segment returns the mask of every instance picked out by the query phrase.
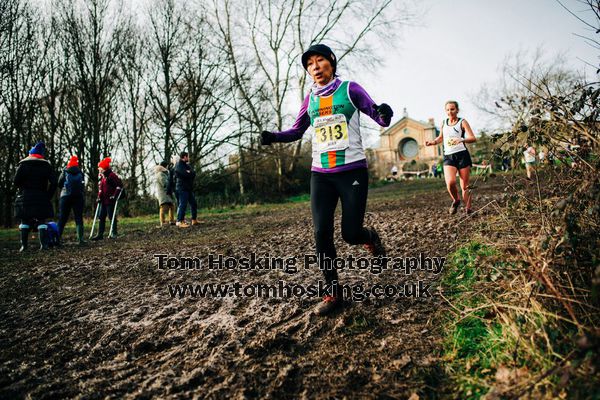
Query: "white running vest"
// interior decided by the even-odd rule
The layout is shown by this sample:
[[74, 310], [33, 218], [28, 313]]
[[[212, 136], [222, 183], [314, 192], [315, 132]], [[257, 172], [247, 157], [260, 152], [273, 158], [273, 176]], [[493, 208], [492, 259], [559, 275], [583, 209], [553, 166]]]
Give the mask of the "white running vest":
[[442, 128], [443, 140], [444, 155], [448, 155], [456, 153], [467, 150], [465, 144], [461, 142], [461, 143], [453, 145], [450, 144], [453, 139], [460, 139], [464, 138], [464, 133], [461, 126], [463, 119], [459, 118], [457, 123], [454, 125], [448, 125], [448, 119], [444, 120]]

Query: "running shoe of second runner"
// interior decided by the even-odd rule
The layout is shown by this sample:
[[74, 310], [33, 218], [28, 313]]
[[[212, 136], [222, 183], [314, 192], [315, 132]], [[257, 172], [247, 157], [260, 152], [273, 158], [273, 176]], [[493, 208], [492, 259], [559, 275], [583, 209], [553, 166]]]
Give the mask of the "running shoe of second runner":
[[458, 201], [453, 202], [449, 210], [449, 213], [452, 215], [456, 214], [456, 213], [458, 209], [460, 204], [460, 200], [456, 200]]
[[370, 252], [372, 256], [377, 257], [381, 256], [384, 257], [386, 256], [386, 251], [378, 234], [375, 230], [371, 228], [367, 228], [370, 236], [370, 242], [364, 245], [366, 249]]

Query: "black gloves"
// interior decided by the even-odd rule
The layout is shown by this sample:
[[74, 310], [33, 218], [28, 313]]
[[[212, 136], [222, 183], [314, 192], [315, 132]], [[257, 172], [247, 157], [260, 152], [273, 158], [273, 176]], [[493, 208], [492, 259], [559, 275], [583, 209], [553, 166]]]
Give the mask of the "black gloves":
[[276, 138], [274, 133], [267, 131], [262, 131], [261, 134], [261, 145], [269, 145], [274, 142]]
[[382, 105], [376, 106], [378, 105], [372, 105], [375, 110], [384, 121], [387, 122], [391, 121], [391, 119], [393, 115], [393, 111], [389, 105], [385, 103], [380, 104]]

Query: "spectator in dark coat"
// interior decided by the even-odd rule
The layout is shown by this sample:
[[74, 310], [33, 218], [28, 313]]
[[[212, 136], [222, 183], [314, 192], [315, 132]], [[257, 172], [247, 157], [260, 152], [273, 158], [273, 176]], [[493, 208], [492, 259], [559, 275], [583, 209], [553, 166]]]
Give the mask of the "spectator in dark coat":
[[54, 216], [54, 211], [51, 203], [51, 199], [57, 187], [57, 179], [50, 162], [44, 159], [45, 147], [44, 142], [38, 142], [29, 152], [29, 156], [19, 162], [14, 179], [14, 184], [18, 191], [15, 203], [15, 217], [20, 219], [20, 226], [21, 246], [20, 251], [24, 251], [28, 245], [28, 238], [30, 230], [37, 227], [41, 249], [48, 249], [48, 228], [44, 221]]
[[176, 193], [176, 183], [174, 166], [176, 162], [175, 160], [174, 163], [169, 163], [168, 168], [167, 166], [168, 172], [168, 177], [167, 194], [170, 196], [174, 196], [175, 200], [177, 196]]
[[[123, 189], [123, 184], [120, 178], [111, 170], [110, 165], [111, 159], [108, 157], [98, 163], [99, 177], [99, 189], [97, 201], [100, 203], [99, 226], [98, 234], [90, 240], [102, 240], [105, 230], [106, 217], [108, 216], [111, 221], [113, 220], [113, 215], [115, 211], [115, 206], [120, 193]], [[114, 220], [114, 226], [112, 232], [109, 232], [109, 236], [117, 236], [117, 219], [115, 215]]]
[[84, 244], [83, 234], [84, 230], [83, 221], [84, 195], [84, 177], [82, 172], [79, 167], [78, 156], [72, 155], [66, 167], [61, 174], [58, 181], [58, 186], [61, 190], [59, 205], [59, 220], [58, 225], [59, 235], [59, 239], [61, 238], [70, 213], [72, 208], [76, 225], [76, 231], [78, 243]]
[[180, 155], [180, 159], [175, 166], [174, 169], [176, 180], [176, 187], [177, 199], [179, 204], [178, 209], [177, 222], [177, 226], [184, 228], [190, 227], [185, 221], [185, 215], [188, 202], [190, 204], [192, 220], [191, 225], [198, 225], [197, 216], [197, 203], [193, 191], [193, 183], [196, 175], [189, 163], [189, 156], [187, 152], [182, 152]]

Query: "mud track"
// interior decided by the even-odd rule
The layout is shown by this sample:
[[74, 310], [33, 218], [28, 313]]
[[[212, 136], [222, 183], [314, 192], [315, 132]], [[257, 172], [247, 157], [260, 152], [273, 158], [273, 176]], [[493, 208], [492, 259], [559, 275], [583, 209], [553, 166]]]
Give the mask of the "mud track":
[[[124, 237], [81, 248], [71, 243], [45, 254], [35, 251], [23, 256], [5, 248], [0, 275], [0, 398], [329, 398], [405, 398], [414, 393], [430, 398], [443, 391], [443, 367], [436, 356], [441, 338], [433, 320], [445, 306], [441, 297], [379, 300], [352, 303], [334, 316], [320, 319], [311, 313], [317, 299], [282, 298], [170, 298], [167, 285], [176, 283], [239, 282], [243, 284], [271, 283], [280, 279], [300, 284], [314, 283], [321, 276], [318, 270], [310, 269], [291, 274], [280, 271], [159, 271], [153, 253], [202, 257], [210, 253], [244, 258], [252, 252], [300, 259], [313, 250], [312, 225], [308, 203], [301, 203], [262, 209], [244, 214], [204, 218], [201, 225], [187, 230], [150, 228], [127, 232]], [[469, 239], [471, 229], [486, 215], [487, 208], [469, 218], [448, 215], [449, 200], [443, 189], [405, 195], [400, 184], [387, 186], [370, 194], [366, 225], [377, 227], [391, 257], [419, 255], [444, 256]], [[345, 271], [340, 274], [342, 283], [398, 283], [423, 279], [435, 285], [435, 274], [408, 275], [389, 270], [377, 275], [364, 271]], [[478, 208], [500, 195], [499, 182], [486, 184], [475, 194]], [[345, 245], [337, 233], [338, 256], [368, 256], [362, 247]]]

